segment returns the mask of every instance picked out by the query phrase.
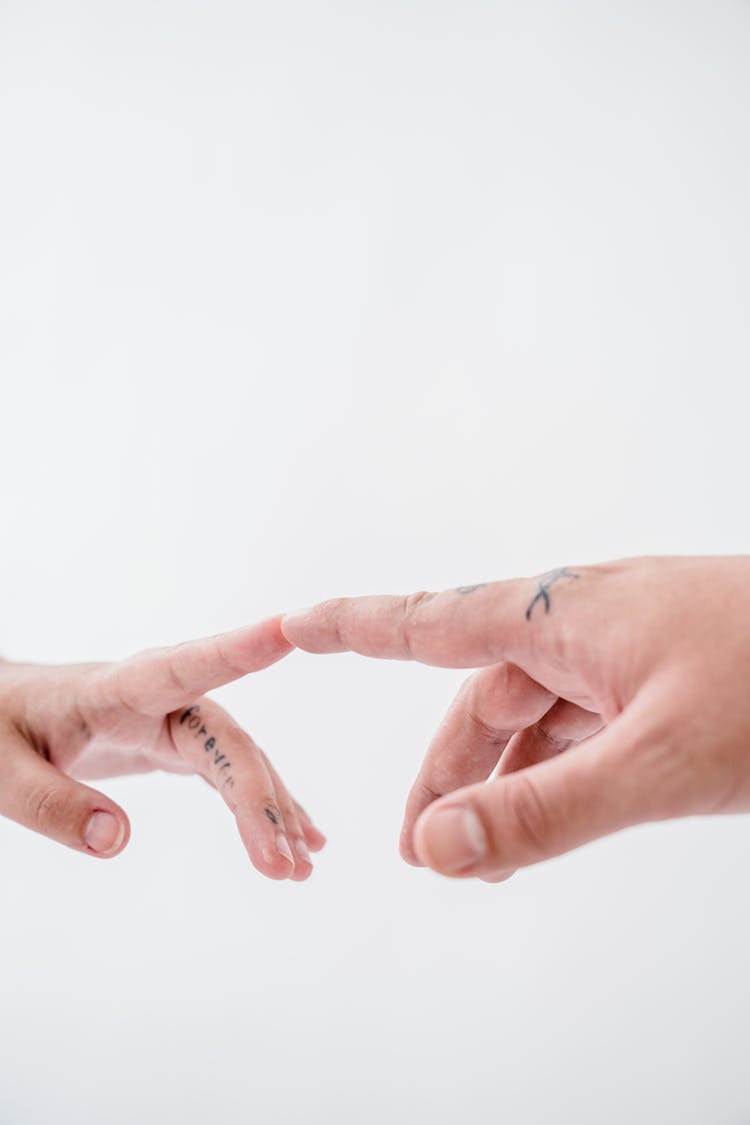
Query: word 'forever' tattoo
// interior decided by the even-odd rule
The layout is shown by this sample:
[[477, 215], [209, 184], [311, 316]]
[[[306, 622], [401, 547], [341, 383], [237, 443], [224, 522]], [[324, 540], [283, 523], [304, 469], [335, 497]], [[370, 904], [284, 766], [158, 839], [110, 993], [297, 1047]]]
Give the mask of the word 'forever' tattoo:
[[549, 570], [537, 580], [538, 586], [537, 592], [525, 612], [526, 620], [530, 622], [535, 605], [541, 601], [544, 605], [545, 613], [549, 613], [551, 602], [549, 590], [552, 586], [561, 579], [577, 579], [581, 576], [565, 567]]
[[231, 762], [218, 746], [216, 738], [210, 735], [200, 716], [200, 705], [195, 705], [185, 710], [181, 716], [179, 722], [192, 732], [196, 739], [204, 739], [203, 746], [205, 753], [209, 755], [216, 770], [217, 781], [225, 788], [234, 788], [234, 779], [231, 772]]

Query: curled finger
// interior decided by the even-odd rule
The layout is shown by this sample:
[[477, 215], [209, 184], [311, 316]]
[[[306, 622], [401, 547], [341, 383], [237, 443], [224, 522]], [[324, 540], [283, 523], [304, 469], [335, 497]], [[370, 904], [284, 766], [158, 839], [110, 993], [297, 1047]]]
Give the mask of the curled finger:
[[176, 748], [200, 775], [215, 787], [235, 816], [239, 832], [251, 860], [257, 869], [272, 879], [284, 879], [292, 877], [295, 867], [280, 799], [262, 752], [246, 732], [214, 701], [203, 698], [198, 702], [169, 716], [170, 731]]

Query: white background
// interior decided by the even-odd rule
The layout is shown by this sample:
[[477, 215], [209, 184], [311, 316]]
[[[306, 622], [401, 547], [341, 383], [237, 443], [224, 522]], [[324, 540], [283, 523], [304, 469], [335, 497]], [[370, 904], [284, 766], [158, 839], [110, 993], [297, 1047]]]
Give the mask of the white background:
[[[0, 645], [7, 656], [47, 661], [117, 657], [336, 594], [435, 588], [635, 553], [747, 552], [750, 251], [750, 5], [740, 0], [529, 0], [339, 0], [131, 0], [127, 2], [0, 2], [0, 303], [2, 542]], [[102, 784], [132, 817], [132, 843], [118, 860], [99, 863], [6, 822], [0, 823], [0, 1125], [247, 1122], [364, 1125], [420, 1122], [737, 1125], [750, 1119], [749, 819], [735, 818], [639, 828], [495, 886], [456, 884], [404, 866], [395, 852], [402, 804], [428, 739], [462, 674], [403, 665], [300, 655], [218, 694], [261, 742], [331, 841], [307, 885], [266, 883], [249, 865], [229, 814], [202, 781], [158, 775]]]

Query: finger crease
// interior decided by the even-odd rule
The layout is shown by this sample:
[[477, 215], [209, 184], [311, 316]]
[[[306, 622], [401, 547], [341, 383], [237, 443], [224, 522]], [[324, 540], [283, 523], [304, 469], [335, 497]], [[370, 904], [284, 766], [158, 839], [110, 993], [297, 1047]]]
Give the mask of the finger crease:
[[505, 745], [514, 732], [494, 727], [486, 722], [473, 710], [469, 710], [467, 714], [470, 722], [478, 731], [481, 737], [492, 745]]

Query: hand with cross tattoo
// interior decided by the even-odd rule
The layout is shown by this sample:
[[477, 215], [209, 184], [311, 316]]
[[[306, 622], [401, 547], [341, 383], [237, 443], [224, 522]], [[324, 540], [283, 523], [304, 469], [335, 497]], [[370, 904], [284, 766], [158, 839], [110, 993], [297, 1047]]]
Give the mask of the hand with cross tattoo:
[[373, 657], [412, 660], [443, 667], [479, 669], [465, 682], [429, 748], [408, 799], [401, 838], [401, 853], [407, 861], [456, 877], [501, 881], [516, 869], [562, 853], [601, 836], [641, 822], [704, 813], [750, 811], [750, 556], [719, 558], [648, 558], [555, 569], [535, 578], [478, 584], [438, 593], [339, 599], [284, 617], [281, 628], [290, 642], [314, 654], [349, 650]]

